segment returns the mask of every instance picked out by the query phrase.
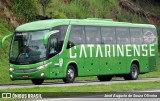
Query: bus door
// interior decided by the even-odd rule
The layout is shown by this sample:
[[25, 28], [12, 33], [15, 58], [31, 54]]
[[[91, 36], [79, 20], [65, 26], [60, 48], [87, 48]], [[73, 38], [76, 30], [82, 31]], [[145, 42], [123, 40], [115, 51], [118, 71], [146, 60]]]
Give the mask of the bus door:
[[[59, 57], [59, 55], [62, 49], [63, 48], [59, 46], [62, 46], [60, 42], [61, 36], [60, 37], [60, 32], [59, 30], [55, 30], [55, 31], [48, 32], [45, 37], [44, 42], [48, 42], [48, 44], [45, 43], [46, 47], [48, 46], [48, 56], [49, 60], [45, 62], [51, 63], [50, 67], [49, 67], [50, 69], [49, 74], [50, 72], [50, 77], [53, 78], [53, 77], [56, 78], [63, 77], [63, 73], [61, 73], [62, 69], [63, 68], [59, 68], [62, 67]], [[48, 41], [45, 41], [46, 40]]]
[[78, 25], [72, 25], [71, 28], [71, 30], [68, 37], [67, 47], [66, 51], [65, 51], [62, 53], [67, 55], [66, 58], [67, 63], [76, 63], [78, 71], [78, 76], [85, 76], [86, 74], [84, 66], [84, 60], [85, 56], [84, 55], [84, 51], [82, 53], [83, 48], [84, 49], [85, 39], [84, 26]]

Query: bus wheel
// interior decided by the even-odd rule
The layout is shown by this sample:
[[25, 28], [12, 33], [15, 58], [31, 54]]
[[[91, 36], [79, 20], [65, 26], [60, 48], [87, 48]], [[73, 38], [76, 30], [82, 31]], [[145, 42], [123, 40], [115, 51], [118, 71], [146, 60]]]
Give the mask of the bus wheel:
[[133, 63], [131, 66], [131, 68], [130, 73], [124, 76], [124, 79], [127, 80], [137, 80], [139, 73], [139, 69], [137, 64]]
[[36, 85], [41, 85], [44, 81], [44, 79], [32, 79], [32, 83]]
[[103, 81], [110, 81], [111, 80], [113, 76], [111, 75], [105, 75], [101, 76], [97, 76], [98, 80]]
[[63, 82], [68, 83], [73, 83], [75, 79], [76, 75], [76, 73], [74, 67], [71, 65], [69, 65], [67, 71], [66, 79], [65, 77], [63, 80]]

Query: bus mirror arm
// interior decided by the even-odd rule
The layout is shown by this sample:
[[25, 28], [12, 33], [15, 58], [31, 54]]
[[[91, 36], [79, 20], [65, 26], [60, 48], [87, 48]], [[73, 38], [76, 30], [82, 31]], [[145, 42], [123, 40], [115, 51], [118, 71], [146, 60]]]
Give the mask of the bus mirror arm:
[[6, 35], [5, 38], [4, 36], [1, 42], [1, 47], [4, 48], [5, 48], [5, 45], [4, 44], [6, 39], [13, 36], [13, 34], [8, 34], [10, 35]]

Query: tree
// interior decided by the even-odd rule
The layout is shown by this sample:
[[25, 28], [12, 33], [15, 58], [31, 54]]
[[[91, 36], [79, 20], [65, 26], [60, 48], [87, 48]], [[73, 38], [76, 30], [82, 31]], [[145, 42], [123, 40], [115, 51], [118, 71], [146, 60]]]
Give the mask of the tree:
[[38, 0], [38, 1], [40, 4], [42, 8], [42, 16], [44, 16], [45, 18], [46, 14], [46, 9], [51, 0]]

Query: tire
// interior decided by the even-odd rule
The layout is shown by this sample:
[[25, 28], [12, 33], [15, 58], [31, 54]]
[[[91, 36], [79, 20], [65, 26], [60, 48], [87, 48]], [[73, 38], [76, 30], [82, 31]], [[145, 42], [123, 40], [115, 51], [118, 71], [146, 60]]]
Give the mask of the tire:
[[33, 79], [31, 80], [33, 84], [37, 85], [41, 85], [44, 81], [44, 79]]
[[66, 78], [63, 78], [63, 82], [66, 83], [73, 83], [75, 79], [76, 75], [76, 73], [75, 68], [71, 65], [69, 65], [67, 69], [67, 71], [66, 75], [67, 73]]
[[106, 75], [102, 76], [97, 76], [98, 80], [103, 81], [111, 81], [111, 80], [113, 76], [111, 75]]
[[137, 64], [133, 63], [131, 66], [131, 68], [130, 73], [124, 76], [124, 79], [127, 80], [137, 80], [138, 78], [139, 72], [139, 68]]

